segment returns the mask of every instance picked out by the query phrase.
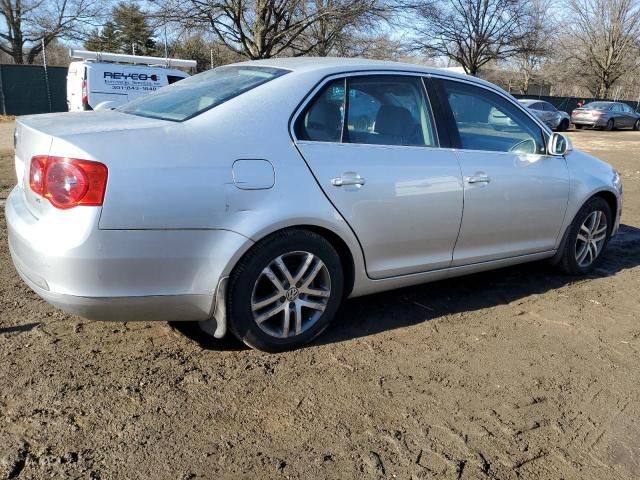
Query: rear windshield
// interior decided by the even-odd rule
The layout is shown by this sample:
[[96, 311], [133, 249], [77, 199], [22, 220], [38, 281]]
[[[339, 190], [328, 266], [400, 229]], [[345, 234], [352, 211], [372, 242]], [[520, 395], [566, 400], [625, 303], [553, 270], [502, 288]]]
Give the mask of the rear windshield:
[[612, 105], [612, 103], [608, 102], [592, 102], [587, 104], [582, 108], [596, 110], [608, 110]]
[[230, 99], [282, 75], [289, 71], [270, 67], [229, 66], [217, 68], [185, 79], [161, 89], [147, 96], [140, 97], [122, 106], [118, 110], [125, 113], [147, 117], [175, 121], [184, 121], [225, 102]]

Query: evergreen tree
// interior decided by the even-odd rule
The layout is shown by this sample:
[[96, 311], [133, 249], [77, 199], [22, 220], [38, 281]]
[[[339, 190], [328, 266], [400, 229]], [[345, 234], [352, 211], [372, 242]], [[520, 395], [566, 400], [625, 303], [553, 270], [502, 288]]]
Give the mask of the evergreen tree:
[[148, 24], [146, 13], [137, 5], [121, 2], [112, 9], [112, 20], [108, 21], [101, 30], [94, 30], [87, 39], [84, 45], [87, 50], [142, 55], [157, 55], [153, 29]]
[[117, 28], [122, 50], [126, 53], [140, 55], [151, 55], [155, 53], [156, 49], [155, 41], [153, 38], [153, 30], [148, 23], [146, 14], [137, 4], [130, 4], [122, 2], [113, 8], [113, 18]]
[[87, 40], [86, 40], [84, 45], [87, 50], [105, 52], [121, 52], [122, 48], [121, 41], [115, 24], [111, 20], [105, 24], [101, 32], [97, 29], [92, 32]]

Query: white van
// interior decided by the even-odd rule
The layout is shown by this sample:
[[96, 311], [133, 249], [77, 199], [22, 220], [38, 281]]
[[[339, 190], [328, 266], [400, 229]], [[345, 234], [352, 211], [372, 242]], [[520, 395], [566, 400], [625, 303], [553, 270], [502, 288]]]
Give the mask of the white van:
[[115, 108], [139, 96], [146, 95], [162, 87], [174, 83], [190, 75], [180, 70], [169, 68], [170, 66], [195, 67], [196, 61], [158, 58], [152, 57], [72, 50], [69, 55], [73, 58], [79, 58], [83, 60], [71, 62], [68, 69], [67, 82], [67, 101], [69, 111], [82, 111], [106, 108]]

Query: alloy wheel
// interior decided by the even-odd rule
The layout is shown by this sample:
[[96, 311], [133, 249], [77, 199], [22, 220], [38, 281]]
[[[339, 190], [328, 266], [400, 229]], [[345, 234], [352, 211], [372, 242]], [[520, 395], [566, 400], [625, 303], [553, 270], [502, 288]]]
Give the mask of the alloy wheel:
[[588, 267], [595, 261], [602, 250], [606, 240], [607, 234], [607, 218], [604, 212], [600, 210], [595, 210], [587, 216], [581, 226], [576, 239], [575, 256], [577, 264], [582, 268]]
[[270, 262], [262, 271], [255, 282], [251, 298], [251, 308], [254, 320], [261, 330], [274, 337], [285, 338], [299, 335], [313, 326], [323, 314], [331, 294], [331, 281], [329, 270], [319, 257], [307, 251], [294, 251], [279, 256]]

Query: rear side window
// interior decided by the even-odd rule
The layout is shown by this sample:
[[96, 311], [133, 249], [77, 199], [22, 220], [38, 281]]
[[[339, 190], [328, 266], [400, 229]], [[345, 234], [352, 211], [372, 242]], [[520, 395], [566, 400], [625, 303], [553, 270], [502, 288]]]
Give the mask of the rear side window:
[[287, 73], [287, 70], [268, 67], [220, 67], [185, 79], [166, 87], [162, 88], [147, 96], [141, 97], [119, 108], [122, 112], [146, 117], [177, 121], [183, 121], [198, 115], [237, 96]]
[[168, 84], [172, 84], [184, 79], [185, 77], [174, 75], [167, 75]]
[[446, 96], [458, 128], [462, 149], [520, 153], [524, 154], [533, 153], [544, 154], [546, 150], [542, 131], [539, 126], [513, 104], [497, 94], [483, 88], [456, 81], [442, 81]]
[[340, 142], [342, 137], [345, 95], [345, 79], [331, 81], [310, 104], [304, 113], [298, 119], [294, 128], [296, 136], [299, 140], [304, 140], [326, 142]]

